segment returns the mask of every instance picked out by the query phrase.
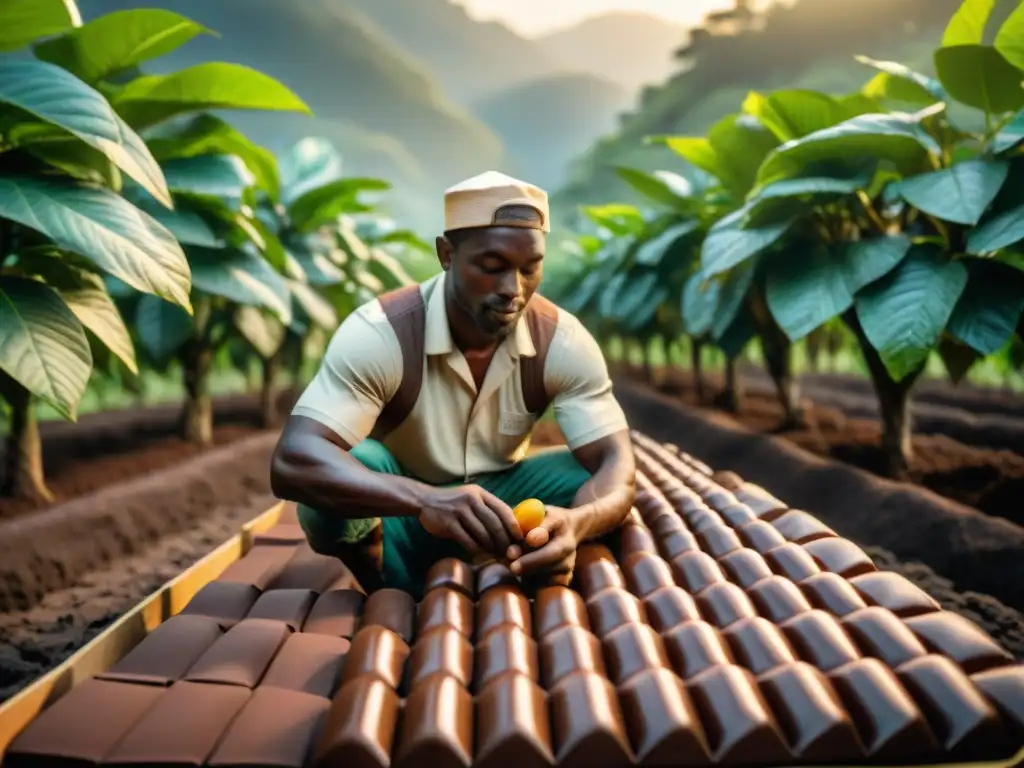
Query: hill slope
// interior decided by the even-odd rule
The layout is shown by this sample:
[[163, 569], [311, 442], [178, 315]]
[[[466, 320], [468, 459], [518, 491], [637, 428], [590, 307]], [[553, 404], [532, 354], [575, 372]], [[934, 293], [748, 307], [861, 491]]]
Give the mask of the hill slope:
[[449, 98], [435, 80], [361, 14], [335, 0], [215, 0], [79, 0], [85, 18], [127, 7], [164, 7], [190, 17], [216, 31], [221, 37], [201, 36], [166, 57], [148, 63], [147, 71], [163, 72], [208, 60], [234, 61], [256, 68], [284, 82], [309, 104], [317, 117], [280, 114], [240, 113], [229, 117], [252, 137], [278, 149], [305, 135], [321, 135], [346, 151], [347, 173], [380, 173], [393, 183], [404, 213], [416, 213], [415, 225], [432, 228], [440, 222], [440, 193], [445, 186], [487, 168], [502, 168], [504, 151], [499, 140], [483, 124]]
[[469, 17], [463, 8], [447, 0], [334, 0], [338, 4], [357, 9], [371, 19], [402, 50], [423, 63], [454, 99], [466, 104], [502, 90], [513, 84], [552, 74], [562, 68], [562, 63], [549, 55], [532, 41], [520, 37], [502, 24], [479, 22]]
[[[614, 173], [615, 164], [649, 169], [682, 167], [682, 161], [670, 151], [642, 144], [645, 136], [668, 133], [702, 135], [717, 119], [738, 111], [749, 89], [768, 91], [785, 88], [810, 88], [835, 93], [853, 93], [871, 78], [875, 71], [854, 61], [858, 53], [879, 59], [899, 61], [928, 74], [932, 71], [932, 51], [940, 44], [943, 28], [961, 0], [863, 0], [855, 5], [828, 0], [802, 0], [791, 7], [775, 6], [759, 25], [731, 34], [709, 34], [703, 30], [695, 31], [687, 56], [691, 66], [657, 88], [646, 89], [635, 112], [626, 118], [621, 129], [598, 142], [571, 163], [572, 182], [552, 196], [553, 209], [569, 219], [580, 204], [638, 200], [636, 196]], [[998, 0], [991, 27], [1017, 4], [1012, 0]]]
[[630, 12], [608, 14], [588, 19], [574, 26], [537, 39], [538, 47], [567, 70], [593, 73], [619, 84], [629, 91], [638, 92], [643, 86], [662, 83], [678, 65], [672, 54], [687, 41], [687, 30], [647, 14]]
[[546, 77], [510, 87], [476, 104], [475, 111], [503, 140], [514, 160], [513, 168], [516, 173], [545, 188], [552, 189], [563, 183], [568, 161], [586, 148], [598, 137], [614, 128], [617, 114], [628, 107], [632, 100], [629, 92], [617, 84], [589, 74], [567, 74]]

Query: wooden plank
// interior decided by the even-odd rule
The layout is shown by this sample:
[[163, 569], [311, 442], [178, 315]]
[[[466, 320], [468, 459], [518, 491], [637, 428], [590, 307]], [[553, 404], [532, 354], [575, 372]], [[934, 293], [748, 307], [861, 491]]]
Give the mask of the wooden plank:
[[45, 674], [0, 706], [0, 762], [9, 745], [20, 731], [38, 714], [78, 684], [112, 667], [160, 624], [181, 611], [199, 590], [222, 573], [252, 547], [252, 536], [275, 526], [285, 503], [279, 502], [262, 514], [242, 525], [240, 532], [145, 598], [57, 667]]

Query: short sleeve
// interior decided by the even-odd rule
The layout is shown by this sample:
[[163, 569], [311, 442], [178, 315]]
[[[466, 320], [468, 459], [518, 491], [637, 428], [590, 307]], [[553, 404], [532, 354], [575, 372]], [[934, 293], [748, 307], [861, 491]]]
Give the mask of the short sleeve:
[[626, 416], [612, 392], [612, 384], [603, 354], [595, 339], [573, 315], [560, 309], [559, 322], [545, 363], [545, 383], [549, 392], [553, 393], [553, 408], [556, 421], [566, 439], [568, 447], [572, 450], [627, 428]]
[[311, 418], [333, 430], [351, 446], [355, 446], [370, 434], [385, 404], [398, 389], [402, 374], [401, 348], [393, 331], [380, 310], [380, 319], [373, 316], [379, 305], [374, 302], [358, 309], [347, 317], [334, 333], [316, 375], [299, 398], [292, 411], [293, 415]]

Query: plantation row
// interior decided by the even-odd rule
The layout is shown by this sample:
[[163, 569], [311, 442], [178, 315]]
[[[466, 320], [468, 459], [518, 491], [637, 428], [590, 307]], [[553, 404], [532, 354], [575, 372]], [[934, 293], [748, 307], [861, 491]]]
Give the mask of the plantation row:
[[342, 316], [377, 293], [411, 281], [399, 259], [404, 249], [428, 247], [383, 217], [360, 195], [389, 189], [381, 179], [342, 177], [340, 156], [324, 140], [305, 139], [280, 158], [249, 139], [211, 111], [237, 109], [310, 112], [301, 99], [276, 80], [242, 65], [213, 62], [162, 75], [146, 75], [139, 66], [211, 31], [173, 11], [146, 9], [110, 13], [83, 24], [73, 0], [6, 0], [0, 8], [0, 396], [9, 405], [11, 435], [2, 494], [48, 498], [34, 405], [42, 401], [73, 422], [90, 377], [109, 379], [128, 389], [138, 388], [143, 371], [179, 371], [187, 397], [182, 429], [187, 440], [206, 446], [213, 436], [209, 381], [214, 357], [227, 355], [240, 368], [260, 363], [266, 407], [278, 369], [298, 370], [304, 356], [321, 347]]
[[620, 175], [652, 204], [649, 210], [623, 204], [587, 208], [592, 229], [577, 239], [578, 269], [561, 276], [555, 294], [566, 308], [580, 315], [603, 341], [619, 340], [650, 353], [653, 340], [670, 349], [682, 335], [688, 337], [698, 379], [702, 347], [716, 347], [727, 357], [727, 389], [735, 390], [735, 361], [756, 342], [777, 389], [788, 423], [801, 420], [791, 361], [795, 343], [804, 342], [810, 352], [837, 347], [845, 336], [854, 338], [873, 382], [884, 424], [883, 444], [890, 473], [901, 474], [911, 458], [909, 400], [932, 355], [938, 355], [955, 383], [981, 360], [1001, 355], [1012, 368], [1024, 364], [1020, 322], [1024, 305], [1024, 182], [1024, 4], [998, 30], [992, 46], [983, 43], [992, 0], [965, 0], [949, 23], [934, 57], [936, 80], [895, 62], [859, 59], [876, 72], [858, 93], [838, 95], [802, 90], [750, 93], [736, 112], [715, 124], [705, 137], [652, 136], [648, 142], [668, 146], [686, 161], [685, 174], [618, 168]]

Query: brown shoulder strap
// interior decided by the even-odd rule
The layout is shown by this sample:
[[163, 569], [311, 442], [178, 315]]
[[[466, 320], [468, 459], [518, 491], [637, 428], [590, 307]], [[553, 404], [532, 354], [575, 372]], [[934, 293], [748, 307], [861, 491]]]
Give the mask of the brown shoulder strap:
[[536, 293], [531, 299], [526, 311], [525, 317], [536, 352], [535, 357], [523, 357], [521, 361], [521, 370], [523, 397], [528, 412], [540, 416], [551, 402], [544, 383], [544, 369], [549, 349], [557, 327], [558, 317], [558, 309], [553, 303]]
[[424, 340], [426, 323], [425, 308], [419, 284], [414, 284], [387, 293], [378, 297], [383, 309], [397, 336], [402, 351], [403, 371], [401, 383], [394, 395], [384, 406], [371, 435], [375, 439], [381, 439], [396, 428], [408, 417], [416, 403], [421, 389], [424, 367]]

